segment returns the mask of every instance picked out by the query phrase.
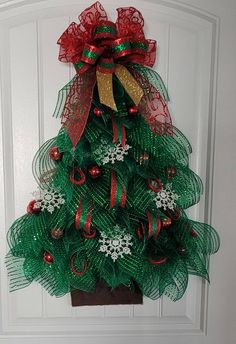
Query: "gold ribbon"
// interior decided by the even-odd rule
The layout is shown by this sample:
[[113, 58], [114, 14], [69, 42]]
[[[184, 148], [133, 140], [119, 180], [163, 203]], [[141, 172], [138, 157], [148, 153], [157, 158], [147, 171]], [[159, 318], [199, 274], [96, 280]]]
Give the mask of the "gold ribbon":
[[115, 102], [113, 93], [112, 80], [112, 75], [110, 72], [109, 74], [103, 73], [97, 70], [96, 73], [98, 90], [100, 102], [105, 105], [109, 107], [115, 111], [117, 111], [116, 103]]
[[[120, 64], [116, 64], [114, 72], [120, 82], [123, 86], [125, 90], [131, 98], [137, 107], [139, 103], [144, 94], [142, 89], [134, 78], [128, 70], [127, 68]], [[97, 83], [100, 102], [105, 105], [111, 108], [115, 111], [118, 111], [115, 103], [113, 92], [112, 81], [112, 73], [103, 73], [97, 70], [96, 73]]]

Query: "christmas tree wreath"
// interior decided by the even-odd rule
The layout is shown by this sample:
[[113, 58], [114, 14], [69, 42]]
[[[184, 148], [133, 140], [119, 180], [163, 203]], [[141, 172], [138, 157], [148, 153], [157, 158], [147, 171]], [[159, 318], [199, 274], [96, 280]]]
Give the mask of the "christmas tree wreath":
[[111, 288], [126, 286], [131, 289], [137, 284], [143, 295], [155, 300], [164, 294], [174, 300], [180, 299], [185, 292], [190, 274], [201, 276], [208, 280], [207, 264], [209, 255], [215, 253], [220, 245], [218, 235], [210, 225], [189, 219], [185, 210], [199, 201], [203, 188], [201, 180], [189, 167], [190, 144], [186, 138], [172, 123], [167, 104], [169, 96], [160, 76], [152, 69], [156, 55], [156, 42], [144, 37], [144, 21], [141, 13], [133, 7], [119, 8], [116, 23], [109, 21], [106, 12], [100, 3], [96, 2], [79, 15], [79, 24], [72, 22], [57, 42], [60, 46], [59, 61], [74, 64], [76, 75], [59, 93], [55, 114], [61, 117], [62, 126], [57, 136], [44, 143], [37, 152], [33, 161], [33, 174], [39, 186], [27, 208], [27, 213], [15, 221], [8, 232], [9, 253], [6, 258], [11, 290], [27, 287], [33, 280], [39, 282], [52, 295], [60, 296], [77, 289], [90, 293], [94, 291], [100, 281]]

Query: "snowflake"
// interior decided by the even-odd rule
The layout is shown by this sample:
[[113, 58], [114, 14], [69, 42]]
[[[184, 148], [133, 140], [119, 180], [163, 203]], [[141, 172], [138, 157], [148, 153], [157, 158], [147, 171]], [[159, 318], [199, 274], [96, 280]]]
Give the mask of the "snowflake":
[[173, 210], [176, 205], [176, 203], [175, 201], [180, 197], [172, 191], [172, 184], [166, 184], [166, 187], [161, 190], [160, 192], [156, 193], [151, 192], [154, 196], [155, 195], [154, 201], [155, 201], [157, 209], [158, 208], [163, 208], [165, 211], [167, 208]]
[[128, 150], [132, 147], [126, 143], [123, 147], [120, 142], [115, 144], [110, 144], [107, 140], [103, 139], [102, 138], [101, 143], [101, 144], [99, 148], [94, 151], [95, 155], [97, 155], [99, 160], [104, 164], [102, 165], [109, 163], [110, 161], [113, 165], [117, 159], [117, 161], [124, 161], [124, 156], [128, 154]]
[[61, 194], [56, 190], [52, 188], [51, 188], [49, 189], [40, 189], [36, 191], [35, 190], [32, 194], [35, 198], [36, 201], [35, 206], [37, 208], [41, 208], [42, 211], [46, 210], [51, 213], [56, 209], [54, 208], [60, 208], [61, 205], [65, 203], [63, 196], [65, 196]]
[[114, 228], [113, 235], [108, 235], [103, 232], [101, 234], [101, 239], [100, 237], [99, 241], [101, 244], [99, 251], [105, 253], [106, 257], [110, 255], [114, 263], [119, 257], [123, 258], [124, 255], [131, 254], [130, 246], [134, 245], [131, 241], [131, 235], [125, 233], [125, 229], [121, 229], [119, 225], [116, 225]]

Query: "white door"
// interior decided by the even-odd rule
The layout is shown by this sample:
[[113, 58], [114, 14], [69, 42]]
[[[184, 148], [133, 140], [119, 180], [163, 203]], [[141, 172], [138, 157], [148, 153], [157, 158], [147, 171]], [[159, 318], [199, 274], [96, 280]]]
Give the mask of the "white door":
[[185, 0], [186, 4], [171, 0], [149, 1], [137, 0], [101, 1], [110, 16], [114, 20], [116, 7], [134, 6], [141, 10], [145, 19], [146, 37], [156, 39], [159, 46], [157, 69], [167, 85], [171, 100], [170, 107], [174, 124], [188, 137], [192, 145], [191, 167], [203, 179], [205, 190], [201, 203], [189, 211], [192, 217], [201, 221], [211, 222], [221, 235], [221, 251], [211, 259], [210, 269], [211, 283], [210, 287], [197, 278], [191, 278], [187, 292], [183, 299], [174, 303], [165, 298], [156, 301], [144, 300], [143, 306], [71, 307], [69, 295], [59, 299], [51, 297], [36, 284], [14, 293], [9, 294], [4, 258], [7, 249], [6, 232], [13, 220], [23, 214], [31, 193], [36, 187], [31, 170], [32, 159], [40, 144], [57, 134], [61, 122], [52, 118], [58, 90], [72, 77], [74, 71], [57, 60], [58, 52], [56, 41], [71, 21], [77, 21], [77, 15], [86, 7], [90, 5], [91, 1], [55, 0], [10, 0], [0, 0], [1, 99], [2, 125], [0, 144], [0, 182], [1, 266], [0, 343], [37, 343], [41, 344], [62, 343], [101, 343], [190, 344], [236, 344], [236, 298], [235, 257], [233, 253], [236, 241], [235, 220], [235, 201], [233, 196], [236, 191], [235, 175], [236, 165], [235, 153], [236, 143], [235, 135], [236, 119], [235, 113], [236, 103], [235, 89], [236, 71], [236, 2], [232, 0]]

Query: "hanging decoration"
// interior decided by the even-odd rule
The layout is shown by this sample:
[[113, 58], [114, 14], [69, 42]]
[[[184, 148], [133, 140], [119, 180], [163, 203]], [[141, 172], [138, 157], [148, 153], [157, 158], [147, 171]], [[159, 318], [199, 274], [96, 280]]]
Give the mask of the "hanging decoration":
[[120, 226], [116, 224], [114, 228], [111, 235], [101, 232], [101, 237], [99, 241], [101, 245], [99, 249], [99, 251], [105, 253], [106, 257], [110, 256], [114, 263], [118, 258], [123, 258], [125, 254], [126, 255], [131, 255], [131, 251], [130, 247], [133, 245], [132, 240], [131, 242], [132, 237], [129, 233], [127, 234], [125, 229], [120, 228]]
[[98, 160], [104, 165], [108, 163], [114, 164], [117, 161], [124, 161], [125, 154], [126, 155], [128, 155], [128, 152], [130, 148], [132, 148], [129, 144], [125, 144], [123, 147], [121, 143], [119, 143], [113, 144], [104, 139], [101, 140], [101, 144], [94, 152], [94, 153]]
[[102, 5], [97, 2], [80, 13], [78, 23], [72, 22], [58, 40], [60, 61], [73, 64], [76, 76], [60, 90], [54, 115], [61, 118], [62, 126], [57, 136], [44, 143], [37, 152], [33, 162], [33, 173], [39, 187], [26, 207], [28, 212], [13, 223], [8, 233], [9, 252], [6, 258], [11, 290], [22, 288], [37, 280], [51, 295], [60, 296], [75, 290], [92, 294], [101, 283], [112, 289], [128, 286], [130, 293], [136, 285], [142, 295], [155, 299], [165, 295], [176, 301], [185, 294], [190, 273], [208, 279], [208, 256], [219, 249], [219, 238], [215, 230], [209, 225], [189, 218], [185, 210], [198, 202], [203, 191], [201, 179], [189, 168], [190, 144], [183, 134], [172, 124], [168, 107], [168, 92], [159, 74], [152, 69], [156, 58], [156, 41], [146, 38], [144, 31], [144, 20], [142, 14], [133, 7], [118, 8], [116, 22], [110, 21]]
[[175, 193], [174, 193], [172, 189], [172, 185], [169, 183], [167, 184], [166, 184], [165, 188], [163, 188], [158, 192], [157, 193], [151, 192], [154, 196], [154, 200], [157, 208], [163, 208], [164, 210], [169, 209], [173, 210], [176, 206], [176, 201], [178, 200], [179, 196]]
[[37, 189], [39, 190], [33, 192], [32, 194], [34, 197], [36, 201], [34, 208], [37, 208], [43, 211], [46, 210], [51, 213], [57, 208], [60, 208], [61, 205], [65, 203], [65, 199], [64, 199], [62, 194], [55, 189], [53, 188], [49, 188], [51, 189]]

